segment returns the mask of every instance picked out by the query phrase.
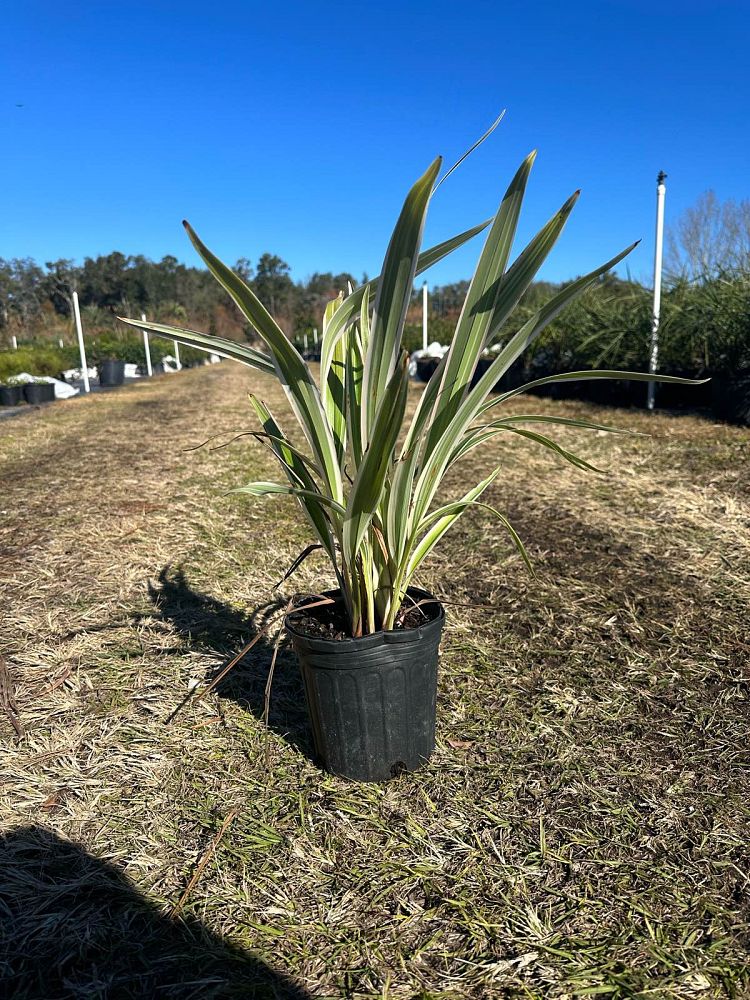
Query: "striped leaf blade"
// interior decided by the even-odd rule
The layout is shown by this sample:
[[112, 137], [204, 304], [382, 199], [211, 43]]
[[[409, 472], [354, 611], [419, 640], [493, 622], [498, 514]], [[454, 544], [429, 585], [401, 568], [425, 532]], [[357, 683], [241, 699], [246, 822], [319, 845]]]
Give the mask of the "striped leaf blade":
[[[304, 462], [286, 439], [282, 430], [265, 404], [251, 393], [249, 398], [261, 424], [268, 435], [272, 449], [288, 476], [291, 485], [303, 489], [308, 493], [319, 493], [318, 487]], [[297, 497], [322, 545], [335, 565], [336, 561], [335, 543], [328, 516], [318, 501], [313, 501], [303, 495]]]
[[537, 379], [496, 396], [483, 403], [478, 412], [484, 413], [511, 398], [534, 388], [559, 382], [593, 380], [619, 380], [674, 383], [695, 386], [704, 384], [711, 379], [691, 379], [682, 377], [636, 372], [612, 370], [585, 370], [558, 374]]
[[[332, 433], [339, 465], [342, 466], [346, 450], [347, 421], [346, 416], [347, 393], [346, 388], [346, 371], [347, 337], [337, 339], [333, 353], [332, 362], [327, 372], [325, 379], [321, 378], [321, 389], [326, 413]], [[323, 340], [332, 318], [343, 302], [343, 293], [339, 293], [336, 298], [327, 303], [324, 314], [323, 327]]]
[[367, 445], [379, 405], [396, 367], [404, 321], [410, 300], [417, 266], [418, 255], [429, 201], [442, 160], [439, 156], [415, 183], [406, 198], [387, 250], [376, 293], [370, 335], [365, 358], [363, 389], [363, 443]]
[[196, 348], [234, 360], [268, 374], [277, 375], [276, 369], [270, 357], [248, 346], [219, 337], [168, 325], [142, 320], [138, 321], [123, 317], [118, 317], [118, 321], [140, 330], [145, 330], [157, 336], [176, 341], [183, 345]]
[[463, 401], [450, 424], [440, 438], [434, 442], [432, 453], [428, 453], [415, 488], [413, 517], [418, 520], [423, 516], [431, 503], [451, 455], [468, 427], [481, 411], [482, 405], [499, 379], [509, 367], [563, 309], [595, 281], [598, 276], [613, 267], [633, 249], [634, 244], [604, 264], [568, 285], [556, 294], [527, 321], [502, 350]]
[[534, 150], [521, 164], [503, 197], [481, 254], [459, 317], [440, 383], [440, 403], [430, 430], [430, 440], [436, 440], [448, 425], [465, 395], [480, 355], [486, 343], [498, 298], [504, 292], [501, 280], [509, 259], [528, 180], [536, 155]]
[[349, 494], [343, 531], [343, 548], [345, 560], [348, 566], [353, 566], [364, 535], [370, 524], [380, 502], [386, 477], [393, 460], [393, 453], [402, 424], [406, 405], [408, 386], [407, 362], [405, 355], [385, 388], [371, 431], [371, 435]]
[[186, 221], [185, 227], [195, 248], [213, 275], [226, 290], [265, 342], [271, 352], [278, 376], [307, 438], [324, 473], [329, 494], [338, 501], [344, 497], [340, 469], [332, 434], [318, 389], [306, 363], [247, 284], [208, 249]]
[[[342, 305], [333, 318], [329, 327], [328, 337], [322, 339], [321, 350], [321, 379], [324, 379], [331, 362], [335, 342], [342, 334], [348, 324], [355, 322], [364, 300], [374, 294], [380, 280], [379, 275], [352, 292], [344, 300]], [[421, 274], [486, 229], [492, 223], [491, 218], [469, 229], [420, 253], [417, 262], [416, 275]]]
[[332, 511], [343, 518], [346, 512], [344, 507], [333, 499], [318, 492], [293, 486], [266, 481], [254, 481], [228, 491], [229, 494], [247, 494], [257, 497], [264, 497], [270, 495], [281, 495], [292, 496], [305, 499], [320, 505], [324, 508]]

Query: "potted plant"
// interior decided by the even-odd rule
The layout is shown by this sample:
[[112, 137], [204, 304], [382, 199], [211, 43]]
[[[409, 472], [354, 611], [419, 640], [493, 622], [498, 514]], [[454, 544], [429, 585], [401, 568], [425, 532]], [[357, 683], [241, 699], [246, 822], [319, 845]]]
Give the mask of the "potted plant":
[[28, 404], [39, 404], [54, 401], [55, 397], [55, 391], [54, 384], [43, 378], [34, 378], [33, 380], [25, 383], [23, 387], [23, 394]]
[[9, 377], [4, 382], [0, 382], [0, 406], [9, 407], [17, 405], [23, 398], [23, 384], [18, 381], [15, 377]]
[[[517, 435], [548, 448], [580, 468], [592, 467], [526, 424], [574, 424], [583, 428], [612, 430], [590, 421], [543, 415], [502, 415], [502, 402], [544, 382], [594, 378], [653, 379], [648, 374], [605, 371], [566, 372], [491, 395], [496, 383], [553, 318], [570, 302], [629, 253], [632, 246], [557, 292], [511, 335], [472, 388], [471, 383], [480, 355], [507, 321], [558, 238], [578, 196], [576, 191], [510, 265], [511, 250], [526, 184], [536, 155], [532, 152], [519, 167], [493, 219], [420, 253], [423, 226], [442, 162], [437, 158], [409, 191], [392, 236], [380, 276], [330, 302], [325, 310], [318, 379], [249, 286], [205, 246], [187, 222], [185, 227], [197, 252], [264, 341], [269, 354], [223, 339], [140, 320], [124, 320], [132, 326], [231, 358], [280, 380], [307, 442], [305, 451], [293, 445], [265, 403], [251, 394], [262, 438], [279, 460], [281, 482], [249, 482], [232, 491], [257, 496], [295, 496], [318, 545], [327, 553], [337, 587], [289, 613], [286, 622], [302, 671], [317, 753], [329, 770], [356, 780], [382, 780], [402, 770], [413, 770], [429, 757], [434, 745], [438, 645], [445, 614], [438, 600], [413, 584], [421, 564], [460, 516], [477, 505], [490, 509], [507, 531], [525, 562], [529, 561], [519, 536], [504, 514], [480, 499], [501, 472], [499, 466], [457, 498], [437, 500], [443, 476], [471, 449], [497, 435]], [[413, 417], [406, 421], [408, 382], [406, 357], [399, 346], [415, 277], [486, 228], [490, 227], [450, 347], [424, 389]]]

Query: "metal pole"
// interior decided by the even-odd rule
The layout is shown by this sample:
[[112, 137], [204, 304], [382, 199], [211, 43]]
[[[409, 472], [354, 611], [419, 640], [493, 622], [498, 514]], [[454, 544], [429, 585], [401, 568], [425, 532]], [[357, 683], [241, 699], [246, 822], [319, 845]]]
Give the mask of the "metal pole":
[[[657, 373], [659, 345], [659, 338], [658, 334], [660, 317], [662, 270], [664, 210], [666, 188], [665, 184], [666, 174], [661, 170], [657, 178], [657, 203], [656, 236], [654, 266], [654, 287], [651, 342], [651, 350], [649, 368], [649, 372], [653, 374]], [[656, 382], [648, 382], [647, 406], [649, 410], [654, 410]]]
[[72, 296], [75, 321], [77, 332], [78, 343], [84, 389], [86, 393], [90, 393], [90, 387], [88, 375], [88, 369], [86, 357], [80, 313], [78, 295], [75, 290]]
[[428, 345], [428, 321], [427, 317], [428, 305], [428, 286], [426, 280], [423, 284], [422, 293], [422, 314], [423, 350], [426, 350]]
[[181, 370], [182, 366], [180, 360], [179, 345], [177, 341], [173, 341], [174, 350], [175, 354], [174, 353], [176, 364], [177, 371]]
[[[146, 360], [147, 374], [150, 378], [153, 373], [150, 351], [150, 347], [147, 330], [143, 330], [144, 345]], [[144, 312], [141, 316], [142, 321], [146, 322], [146, 316]]]

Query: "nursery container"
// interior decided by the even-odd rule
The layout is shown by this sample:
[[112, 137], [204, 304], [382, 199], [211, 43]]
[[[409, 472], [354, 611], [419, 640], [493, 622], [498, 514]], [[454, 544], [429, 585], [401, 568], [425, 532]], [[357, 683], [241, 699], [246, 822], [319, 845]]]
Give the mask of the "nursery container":
[[98, 373], [100, 386], [118, 386], [123, 385], [125, 376], [125, 362], [118, 360], [105, 360], [98, 365]]
[[26, 400], [29, 404], [39, 404], [54, 401], [55, 397], [55, 391], [53, 383], [41, 382], [28, 383], [23, 386], [23, 393]]
[[[426, 600], [425, 611], [431, 618], [418, 628], [378, 632], [358, 638], [324, 639], [305, 634], [295, 622], [298, 612], [287, 616], [286, 623], [301, 669], [317, 756], [324, 767], [332, 773], [358, 781], [381, 781], [418, 768], [430, 757], [435, 745], [435, 731], [438, 649], [444, 621], [444, 609], [426, 591], [410, 587], [408, 593], [415, 601]], [[339, 591], [331, 591], [324, 595], [341, 600]]]
[[750, 368], [744, 368], [731, 373], [721, 372], [714, 375], [708, 385], [712, 393], [712, 405], [714, 414], [720, 419], [732, 423], [742, 425], [750, 425]]
[[420, 380], [424, 382], [428, 382], [434, 374], [439, 364], [441, 359], [436, 357], [426, 357], [424, 358], [419, 358], [416, 362], [417, 374]]
[[19, 385], [4, 385], [0, 387], [0, 406], [8, 407], [17, 405], [23, 397], [23, 388]]

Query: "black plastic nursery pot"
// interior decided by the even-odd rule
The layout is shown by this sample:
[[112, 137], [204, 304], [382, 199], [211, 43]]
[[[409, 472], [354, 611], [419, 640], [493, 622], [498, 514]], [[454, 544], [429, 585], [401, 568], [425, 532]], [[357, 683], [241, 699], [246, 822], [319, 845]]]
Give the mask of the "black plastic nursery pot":
[[103, 386], [119, 386], [124, 384], [125, 372], [125, 362], [118, 360], [105, 360], [98, 365], [99, 384]]
[[[286, 626], [300, 664], [316, 752], [321, 764], [330, 772], [357, 781], [384, 781], [405, 771], [414, 771], [427, 761], [435, 747], [435, 735], [438, 651], [445, 616], [442, 606], [426, 591], [410, 587], [407, 595], [415, 601], [426, 601], [423, 607], [429, 619], [417, 628], [383, 631], [354, 639], [322, 639], [304, 633], [295, 621], [298, 611], [287, 616]], [[324, 595], [341, 601], [340, 591], [330, 591]]]
[[53, 383], [40, 382], [42, 383], [28, 383], [24, 385], [23, 390], [24, 397], [29, 404], [39, 404], [54, 401], [55, 397], [55, 391]]
[[[712, 407], [713, 393], [712, 381], [708, 381], [701, 385], [685, 385], [677, 383], [656, 383], [655, 394], [655, 403], [657, 408], [671, 410], [692, 410]], [[665, 368], [663, 374], [691, 379], [698, 379], [710, 377], [705, 371], [687, 369]], [[645, 406], [647, 397], [647, 387], [642, 383], [630, 383], [641, 388], [637, 393], [638, 405]]]
[[416, 362], [416, 366], [418, 378], [424, 382], [428, 382], [434, 374], [440, 362], [440, 358], [430, 357], [418, 359]]
[[[516, 388], [524, 383], [524, 371], [522, 359], [518, 359], [498, 380], [494, 386], [493, 391], [497, 393], [502, 393]], [[477, 365], [471, 381], [471, 387], [474, 387], [489, 368], [493, 362], [495, 358], [479, 358]]]
[[746, 426], [750, 424], [750, 368], [744, 368], [730, 373], [720, 372], [713, 374], [711, 381], [708, 385], [711, 389], [713, 413], [720, 419], [732, 423]]
[[21, 386], [17, 385], [10, 385], [8, 386], [0, 386], [0, 406], [8, 407], [17, 405], [23, 397], [23, 391]]

